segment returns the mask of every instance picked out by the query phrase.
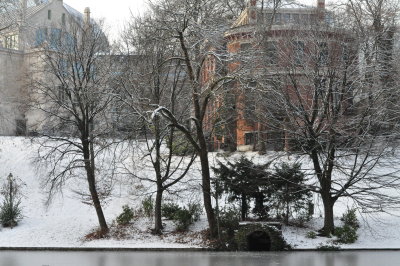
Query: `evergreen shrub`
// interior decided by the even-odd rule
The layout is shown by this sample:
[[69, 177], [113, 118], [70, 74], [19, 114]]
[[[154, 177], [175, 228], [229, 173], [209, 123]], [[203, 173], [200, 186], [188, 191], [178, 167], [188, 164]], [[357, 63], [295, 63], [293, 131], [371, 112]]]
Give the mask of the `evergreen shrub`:
[[116, 218], [118, 225], [125, 225], [129, 224], [129, 223], [134, 217], [134, 213], [133, 209], [128, 206], [129, 205], [124, 205], [122, 208], [123, 210], [121, 214]]

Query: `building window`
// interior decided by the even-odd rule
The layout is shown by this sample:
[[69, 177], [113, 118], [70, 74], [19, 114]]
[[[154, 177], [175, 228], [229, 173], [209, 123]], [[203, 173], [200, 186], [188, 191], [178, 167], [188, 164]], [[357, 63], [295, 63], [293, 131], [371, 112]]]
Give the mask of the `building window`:
[[282, 18], [283, 20], [283, 24], [289, 24], [290, 22], [290, 13], [284, 13]]
[[274, 23], [276, 24], [280, 24], [281, 22], [281, 14], [280, 13], [276, 13], [274, 17]]
[[267, 13], [265, 17], [266, 21], [266, 22], [268, 25], [273, 23], [272, 18], [272, 13]]
[[51, 10], [48, 10], [48, 20], [51, 20], [51, 14], [52, 16], [51, 11]]
[[67, 95], [64, 87], [65, 86], [59, 85], [57, 86], [58, 98], [59, 103], [63, 104], [66, 103], [67, 99]]
[[343, 44], [342, 47], [342, 60], [346, 63], [350, 62], [349, 61], [349, 48], [348, 44]]
[[302, 65], [304, 62], [304, 42], [300, 41], [297, 41], [293, 42], [293, 49], [294, 57], [294, 61], [296, 65]]
[[5, 48], [12, 49], [18, 49], [19, 40], [18, 35], [10, 35], [5, 37]]
[[300, 24], [300, 15], [298, 14], [292, 14], [292, 22], [295, 24]]
[[16, 135], [19, 136], [25, 136], [26, 134], [26, 120], [24, 119], [17, 119], [16, 122]]
[[250, 82], [247, 87], [244, 97], [244, 107], [243, 114], [247, 124], [253, 126], [255, 121], [257, 108], [257, 102], [259, 95], [259, 93], [255, 90], [256, 88], [256, 83], [254, 82]]
[[248, 132], [244, 134], [245, 138], [245, 145], [252, 145], [256, 144], [257, 140], [257, 136], [256, 132]]
[[266, 146], [267, 150], [280, 151], [284, 150], [285, 143], [284, 132], [282, 131], [270, 131], [267, 133], [267, 137]]
[[322, 77], [317, 77], [319, 78], [316, 78], [314, 82], [315, 82], [315, 84], [316, 88], [320, 95], [325, 95], [326, 91], [326, 79]]
[[62, 25], [65, 25], [66, 23], [66, 17], [65, 13], [63, 13], [61, 19], [62, 21]]
[[300, 17], [301, 23], [305, 24], [309, 24], [310, 22], [309, 15], [307, 14], [301, 14]]
[[273, 65], [277, 64], [277, 53], [276, 44], [274, 41], [270, 41], [266, 43], [266, 56], [267, 64]]
[[317, 15], [315, 14], [310, 14], [310, 24], [314, 25], [315, 24], [317, 23]]
[[35, 46], [39, 46], [42, 45], [47, 38], [47, 28], [40, 28], [36, 30]]
[[320, 65], [326, 65], [328, 62], [328, 57], [329, 53], [328, 50], [328, 46], [326, 42], [322, 42], [318, 44], [319, 48], [318, 63]]
[[54, 49], [56, 49], [60, 47], [61, 43], [61, 30], [56, 28], [52, 28], [51, 30], [50, 37], [50, 47]]
[[240, 50], [243, 51], [249, 51], [251, 48], [251, 44], [249, 43], [241, 43], [240, 46]]

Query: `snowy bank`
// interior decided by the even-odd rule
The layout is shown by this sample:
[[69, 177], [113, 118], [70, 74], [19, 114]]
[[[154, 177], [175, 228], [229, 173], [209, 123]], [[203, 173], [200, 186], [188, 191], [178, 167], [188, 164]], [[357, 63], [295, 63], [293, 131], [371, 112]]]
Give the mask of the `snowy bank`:
[[[125, 229], [123, 237], [114, 236], [110, 238], [88, 241], [83, 237], [95, 229], [98, 223], [94, 208], [89, 205], [82, 203], [82, 199], [74, 191], [78, 187], [85, 188], [85, 180], [72, 179], [66, 183], [63, 193], [56, 197], [50, 206], [45, 205], [47, 196], [41, 185], [45, 171], [32, 162], [37, 154], [37, 147], [29, 138], [15, 137], [0, 137], [0, 179], [2, 183], [10, 172], [25, 183], [23, 190], [24, 197], [22, 201], [24, 219], [14, 229], [2, 228], [0, 232], [0, 247], [50, 247], [73, 248], [200, 248], [205, 247], [200, 235], [207, 226], [204, 215], [198, 223], [190, 227], [191, 232], [186, 236], [174, 233], [172, 224], [167, 222], [166, 229], [167, 233], [163, 236], [155, 236], [150, 233], [151, 221], [147, 218], [138, 219], [129, 227]], [[400, 248], [400, 211], [396, 211], [391, 215], [383, 213], [366, 214], [360, 217], [361, 227], [358, 232], [359, 238], [356, 243], [349, 245], [341, 245], [342, 248]], [[321, 244], [329, 243], [332, 239], [319, 237], [315, 239], [306, 238], [307, 232], [321, 228], [323, 220], [321, 214], [323, 210], [321, 201], [315, 196], [316, 213], [307, 228], [283, 227], [283, 234], [288, 243], [295, 248], [304, 249], [312, 249]], [[112, 224], [117, 215], [121, 213], [122, 205], [139, 206], [142, 199], [138, 194], [133, 193], [134, 189], [126, 189], [126, 183], [115, 183], [112, 194], [103, 207], [108, 224]], [[196, 165], [182, 185], [181, 192], [171, 197], [194, 201], [201, 201], [199, 165]], [[351, 202], [339, 201], [336, 206], [335, 213], [338, 217], [349, 207], [353, 207]], [[257, 162], [262, 162], [271, 158], [253, 153], [244, 154]], [[223, 159], [215, 154], [211, 154], [211, 165], [215, 165], [217, 161]], [[143, 189], [151, 193], [151, 187], [144, 186]], [[235, 153], [230, 159], [237, 159], [240, 155]]]

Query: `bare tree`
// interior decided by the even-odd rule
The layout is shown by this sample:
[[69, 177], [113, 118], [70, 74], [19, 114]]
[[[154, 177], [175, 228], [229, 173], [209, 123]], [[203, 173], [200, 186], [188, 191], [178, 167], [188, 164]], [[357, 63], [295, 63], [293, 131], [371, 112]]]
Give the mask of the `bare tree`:
[[[160, 114], [171, 123], [169, 124], [182, 132], [194, 148], [200, 158], [202, 175], [202, 186], [203, 196], [211, 237], [217, 236], [217, 229], [214, 211], [212, 207], [207, 138], [204, 121], [211, 98], [215, 95], [223, 88], [225, 84], [233, 79], [231, 76], [227, 76], [217, 70], [212, 78], [208, 79], [204, 76], [204, 70], [208, 64], [217, 66], [218, 62], [223, 59], [222, 47], [223, 43], [221, 38], [226, 27], [226, 21], [223, 14], [224, 10], [222, 2], [205, 0], [188, 0], [186, 1], [163, 1], [152, 7], [154, 13], [153, 18], [153, 27], [160, 29], [163, 37], [174, 41], [178, 48], [178, 52], [174, 57], [175, 60], [180, 60], [185, 67], [187, 77], [190, 90], [192, 108], [191, 127], [186, 124], [181, 123], [168, 108], [161, 106], [155, 110], [155, 115]], [[214, 49], [207, 49], [212, 46]]]
[[[134, 60], [126, 60], [126, 70], [121, 77], [119, 100], [122, 104], [123, 109], [127, 109], [131, 117], [128, 121], [136, 121], [136, 126], [127, 132], [129, 136], [133, 135], [137, 137], [133, 142], [136, 149], [144, 149], [144, 157], [149, 159], [154, 176], [143, 176], [135, 171], [130, 174], [141, 180], [156, 184], [156, 195], [154, 213], [155, 220], [154, 233], [162, 234], [162, 216], [161, 209], [164, 192], [169, 192], [173, 190], [173, 186], [184, 178], [195, 160], [196, 155], [190, 145], [174, 127], [170, 127], [167, 122], [158, 115], [152, 116], [152, 109], [156, 106], [165, 106], [181, 123], [185, 123], [190, 114], [190, 97], [188, 91], [187, 78], [185, 74], [185, 67], [180, 60], [171, 59], [175, 54], [176, 46], [169, 40], [161, 38], [163, 32], [156, 28], [148, 27], [149, 16], [132, 19], [124, 37], [126, 43], [134, 55], [124, 55], [128, 58], [133, 56]], [[146, 167], [147, 160], [143, 160], [139, 167]], [[137, 142], [137, 138], [144, 138], [145, 143]], [[135, 133], [136, 129], [140, 131]]]
[[32, 76], [30, 100], [33, 104], [32, 114], [42, 119], [41, 123], [37, 125], [37, 133], [43, 138], [38, 138], [40, 145], [39, 160], [51, 164], [51, 169], [45, 183], [49, 189], [49, 200], [59, 190], [68, 179], [84, 176], [88, 184], [89, 196], [89, 201], [94, 205], [102, 234], [107, 233], [108, 228], [101, 204], [101, 199], [107, 191], [101, 191], [99, 169], [99, 160], [108, 146], [109, 129], [107, 121], [109, 120], [109, 105], [113, 97], [113, 86], [111, 86], [112, 70], [112, 63], [107, 39], [102, 30], [101, 25], [86, 18], [84, 23], [72, 17], [70, 21], [65, 27], [53, 28], [51, 33], [43, 41], [42, 50], [38, 55]]
[[321, 22], [308, 28], [296, 29], [287, 33], [277, 47], [278, 56], [280, 63], [274, 70], [279, 69], [279, 74], [273, 71], [257, 84], [264, 96], [259, 110], [264, 116], [264, 122], [267, 126], [266, 134], [270, 136], [272, 132], [281, 132], [286, 149], [307, 156], [317, 179], [311, 179], [309, 188], [321, 196], [324, 207], [324, 222], [323, 233], [328, 235], [334, 231], [334, 218], [333, 207], [339, 198], [348, 197], [365, 210], [379, 210], [392, 207], [399, 203], [396, 193], [389, 193], [388, 190], [399, 188], [398, 168], [393, 164], [393, 150], [397, 147], [398, 129], [398, 120], [392, 120], [391, 127], [387, 127], [386, 104], [390, 100], [387, 93], [374, 83], [372, 88], [368, 88], [369, 94], [365, 95], [366, 87], [372, 85], [365, 82], [365, 74], [360, 66], [363, 61], [359, 58], [358, 40], [341, 26]]
[[392, 120], [397, 118], [399, 112], [396, 101], [397, 96], [395, 87], [399, 85], [395, 79], [398, 70], [395, 63], [397, 50], [395, 45], [396, 39], [395, 35], [399, 17], [400, 6], [398, 1], [368, 0], [364, 1], [356, 0], [349, 0], [346, 4], [345, 27], [353, 32], [358, 41], [363, 65], [362, 65], [364, 77], [363, 81], [366, 85], [365, 93], [369, 94], [371, 89], [375, 89], [381, 86], [381, 91], [388, 94], [388, 99], [385, 103], [387, 109], [386, 118], [387, 126], [390, 126]]

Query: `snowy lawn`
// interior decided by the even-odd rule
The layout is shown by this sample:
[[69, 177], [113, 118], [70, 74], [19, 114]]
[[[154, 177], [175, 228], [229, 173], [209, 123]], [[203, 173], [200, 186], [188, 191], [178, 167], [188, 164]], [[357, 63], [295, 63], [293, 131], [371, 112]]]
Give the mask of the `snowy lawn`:
[[[123, 205], [127, 204], [135, 208], [139, 207], [144, 197], [154, 192], [149, 184], [138, 185], [133, 182], [122, 182], [116, 181], [113, 185], [113, 192], [104, 205], [105, 216], [109, 225], [113, 225], [109, 238], [87, 241], [84, 236], [94, 231], [97, 227], [98, 223], [94, 208], [89, 205], [82, 203], [82, 198], [75, 193], [77, 188], [84, 189], [87, 185], [84, 180], [72, 179], [66, 183], [63, 193], [55, 197], [51, 205], [46, 207], [45, 203], [47, 195], [41, 187], [45, 171], [33, 163], [37, 149], [30, 139], [19, 137], [0, 137], [0, 180], [2, 184], [10, 172], [25, 183], [22, 189], [24, 196], [22, 202], [24, 219], [14, 229], [2, 228], [0, 232], [0, 247], [110, 247], [133, 248], [183, 248], [204, 247], [201, 233], [207, 226], [204, 214], [200, 221], [190, 227], [190, 231], [185, 235], [174, 232], [174, 225], [169, 221], [165, 221], [166, 226], [165, 235], [156, 237], [149, 232], [152, 226], [151, 218], [137, 218], [128, 226], [117, 229], [114, 220], [121, 211]], [[400, 209], [391, 215], [383, 213], [376, 213], [359, 217], [361, 226], [358, 232], [359, 238], [356, 243], [349, 245], [341, 245], [342, 248], [400, 248]], [[314, 201], [316, 208], [314, 217], [306, 228], [284, 227], [283, 234], [288, 243], [294, 247], [302, 249], [315, 248], [319, 245], [329, 243], [333, 239], [318, 237], [314, 239], [305, 238], [308, 231], [321, 229], [323, 221], [321, 214], [323, 210], [321, 201], [316, 196]], [[180, 191], [173, 195], [164, 195], [169, 199], [180, 202], [185, 205], [191, 202], [201, 202], [199, 165], [195, 166], [188, 176], [180, 186]], [[341, 201], [336, 204], [335, 213], [337, 217], [336, 225], [340, 225], [339, 218], [353, 203]], [[267, 156], [260, 156], [255, 153], [244, 154], [256, 162], [264, 162], [271, 158]], [[215, 165], [217, 161], [223, 158], [211, 153], [211, 165]], [[235, 160], [243, 154], [234, 154], [230, 158]]]

